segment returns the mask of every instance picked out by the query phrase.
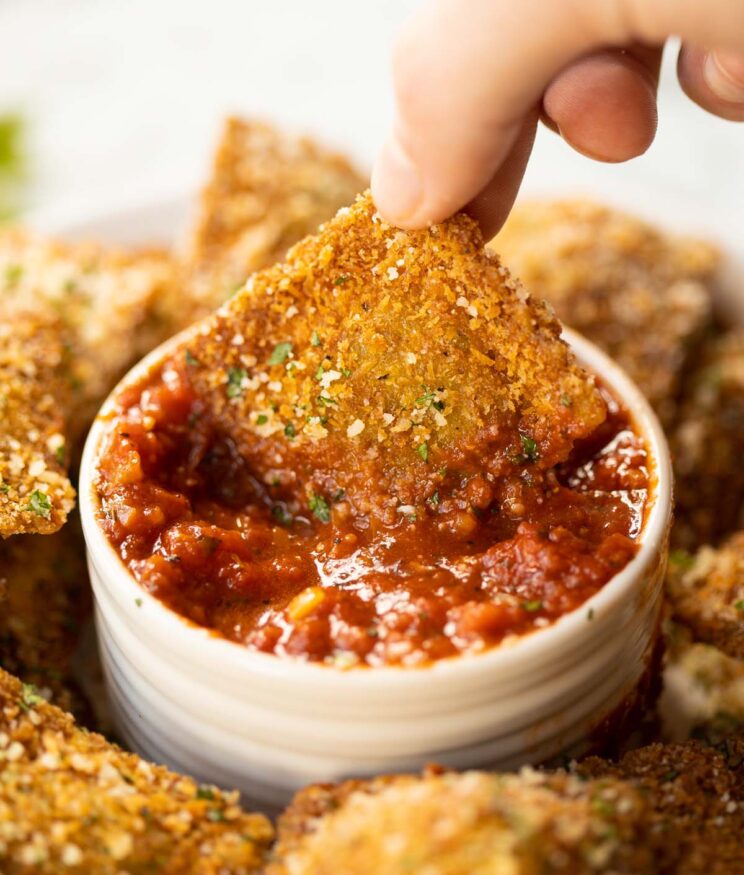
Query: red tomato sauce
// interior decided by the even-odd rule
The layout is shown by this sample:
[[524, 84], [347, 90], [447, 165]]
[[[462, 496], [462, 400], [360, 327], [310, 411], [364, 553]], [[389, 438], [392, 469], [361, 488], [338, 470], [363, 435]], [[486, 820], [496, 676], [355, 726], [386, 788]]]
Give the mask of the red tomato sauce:
[[516, 459], [514, 474], [495, 485], [472, 473], [458, 489], [469, 505], [432, 496], [424, 511], [401, 507], [394, 525], [383, 525], [355, 512], [342, 492], [319, 498], [311, 512], [301, 511], [279, 482], [260, 483], [194, 393], [186, 365], [173, 359], [121, 394], [97, 465], [101, 523], [128, 568], [142, 587], [180, 615], [246, 647], [276, 655], [339, 665], [417, 665], [462, 653], [485, 650], [509, 636], [535, 631], [576, 608], [598, 591], [634, 557], [643, 521], [649, 481], [647, 452], [627, 413], [607, 391], [608, 419], [560, 466], [544, 472]]

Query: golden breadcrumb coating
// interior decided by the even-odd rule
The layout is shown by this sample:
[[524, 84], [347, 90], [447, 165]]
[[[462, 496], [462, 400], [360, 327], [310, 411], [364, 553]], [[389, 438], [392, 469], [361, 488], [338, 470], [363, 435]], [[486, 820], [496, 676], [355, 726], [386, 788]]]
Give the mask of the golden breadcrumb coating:
[[673, 418], [680, 381], [691, 348], [711, 317], [710, 291], [721, 256], [713, 246], [700, 240], [675, 238], [630, 215], [583, 199], [525, 202], [514, 209], [504, 228], [491, 244], [507, 266], [535, 294], [547, 299], [555, 308], [559, 317], [597, 344], [624, 367], [646, 395], [665, 423]]
[[85, 547], [76, 512], [59, 533], [41, 538], [37, 535], [15, 536], [0, 543], [0, 666], [25, 681], [34, 684], [43, 696], [62, 708], [88, 720], [90, 711], [73, 678], [73, 662], [84, 626], [91, 616], [90, 588], [85, 559]]
[[527, 769], [514, 776], [473, 772], [379, 778], [368, 782], [354, 781], [334, 787], [320, 785], [302, 790], [279, 820], [279, 841], [266, 875], [365, 875], [370, 872], [400, 875], [431, 872], [440, 875], [534, 875], [630, 872], [637, 874], [656, 872], [655, 838], [645, 827], [647, 801], [631, 786], [616, 780], [585, 781], [562, 773], [547, 775]]
[[690, 628], [696, 639], [715, 645], [728, 655], [740, 659], [744, 658], [744, 532], [738, 532], [717, 548], [704, 546], [694, 556], [678, 551], [673, 552], [667, 577], [667, 594], [675, 617]]
[[5, 309], [30, 311], [46, 319], [50, 314], [60, 319], [66, 332], [66, 361], [72, 393], [72, 403], [67, 415], [69, 443], [83, 435], [98, 406], [124, 371], [153, 346], [168, 336], [169, 328], [159, 323], [154, 313], [154, 304], [176, 280], [177, 271], [170, 256], [160, 251], [127, 252], [103, 247], [92, 243], [63, 243], [12, 227], [0, 229], [0, 294]]
[[233, 117], [226, 120], [214, 159], [211, 177], [202, 194], [198, 217], [185, 254], [186, 263], [192, 274], [186, 293], [173, 299], [173, 314], [182, 326], [219, 306], [253, 273], [283, 259], [290, 246], [317, 229], [341, 207], [349, 204], [368, 184], [346, 158], [322, 147], [310, 139], [289, 134], [269, 124]]
[[260, 871], [266, 850], [274, 835], [270, 823], [262, 816], [242, 812], [235, 794], [196, 784], [193, 780], [147, 762], [77, 727], [70, 716], [43, 701], [36, 691], [0, 670], [0, 871], [8, 875], [33, 872], [42, 875], [57, 875], [61, 872], [103, 875], [143, 875], [154, 872], [184, 875], [239, 875]]
[[717, 542], [723, 537], [744, 526], [744, 466], [741, 459], [744, 454], [744, 330], [737, 328], [712, 337], [703, 344], [692, 371], [686, 378], [678, 420], [669, 436], [675, 472], [676, 519], [672, 534], [674, 545], [690, 549]]
[[667, 745], [655, 744], [627, 753], [618, 764], [595, 758], [585, 760], [576, 767], [578, 773], [591, 779], [606, 778], [630, 782], [641, 794], [649, 807], [645, 814], [649, 831], [661, 840], [664, 852], [656, 871], [678, 875], [742, 875], [744, 871], [743, 837], [744, 833], [744, 737], [740, 735], [722, 741], [714, 746], [698, 741]]
[[381, 221], [368, 194], [290, 251], [287, 261], [253, 276], [246, 287], [186, 341], [193, 383], [260, 477], [292, 487], [308, 505], [317, 493], [328, 498], [342, 489], [352, 504], [361, 495], [358, 512], [394, 517], [401, 507], [411, 514], [438, 490], [441, 495], [447, 473], [481, 474], [495, 480], [526, 464], [543, 470], [566, 458], [576, 440], [592, 431], [606, 416], [606, 406], [592, 379], [574, 363], [556, 320], [509, 277], [496, 258], [486, 253], [476, 224], [464, 214], [423, 231], [403, 232]]
[[66, 473], [68, 457], [64, 415], [70, 395], [68, 382], [65, 376], [65, 356], [61, 323], [55, 320], [30, 313], [1, 311], [0, 316], [0, 538], [20, 533], [52, 533], [61, 527], [74, 504], [75, 493]]

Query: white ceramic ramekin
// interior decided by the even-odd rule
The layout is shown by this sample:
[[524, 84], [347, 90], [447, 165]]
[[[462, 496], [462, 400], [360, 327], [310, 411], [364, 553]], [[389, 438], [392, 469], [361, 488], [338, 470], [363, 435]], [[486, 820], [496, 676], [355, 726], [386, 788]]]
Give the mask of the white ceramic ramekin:
[[[645, 440], [651, 461], [651, 485], [640, 549], [634, 559], [595, 596], [554, 624], [480, 654], [456, 657], [427, 666], [342, 669], [255, 653], [189, 623], [140, 588], [106, 538], [97, 520], [98, 500], [94, 486], [96, 457], [113, 402], [109, 399], [89, 434], [81, 469], [80, 502], [96, 603], [96, 617], [102, 658], [115, 717], [126, 743], [143, 755], [210, 782], [240, 788], [249, 803], [269, 810], [285, 803], [293, 791], [309, 782], [417, 769], [432, 761], [459, 768], [487, 767], [509, 768], [566, 752], [577, 753], [591, 732], [632, 694], [647, 668], [657, 631], [671, 507], [671, 472], [666, 442], [656, 418], [639, 391], [613, 362], [584, 339], [567, 330], [565, 335], [580, 361], [623, 400]], [[135, 383], [178, 342], [178, 337], [147, 357], [124, 378], [123, 384]]]

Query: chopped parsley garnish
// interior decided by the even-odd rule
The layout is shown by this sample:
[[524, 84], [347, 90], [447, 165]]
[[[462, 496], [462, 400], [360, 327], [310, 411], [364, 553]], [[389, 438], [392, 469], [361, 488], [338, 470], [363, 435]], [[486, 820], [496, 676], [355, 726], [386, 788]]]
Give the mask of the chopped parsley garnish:
[[39, 694], [35, 686], [31, 684], [23, 683], [22, 685], [21, 696], [18, 702], [19, 707], [26, 713], [33, 708], [40, 704], [44, 703], [45, 699]]
[[601, 797], [596, 797], [591, 800], [591, 805], [594, 811], [603, 816], [612, 816], [615, 812], [615, 805], [610, 801]]
[[350, 369], [346, 368], [342, 368], [342, 373], [344, 377], [348, 379], [351, 375], [352, 371]]
[[66, 450], [64, 442], [63, 444], [59, 445], [54, 452], [55, 459], [59, 465], [63, 465], [65, 460]]
[[520, 440], [522, 445], [524, 460], [535, 463], [540, 457], [539, 449], [535, 440], [528, 436], [520, 434]]
[[434, 507], [438, 507], [440, 499], [438, 490], [434, 490], [436, 491], [427, 499], [428, 503]]
[[208, 555], [214, 554], [221, 544], [221, 539], [206, 535], [198, 539], [202, 545], [205, 553]]
[[339, 277], [334, 281], [334, 285], [342, 285], [349, 281], [350, 277], [349, 275], [343, 275]]
[[31, 494], [26, 509], [31, 511], [47, 520], [51, 517], [51, 502], [47, 494], [39, 490], [34, 490]]
[[17, 284], [23, 276], [23, 267], [17, 264], [7, 265], [5, 272], [5, 282], [6, 286], [11, 287]]
[[221, 822], [225, 820], [225, 815], [223, 811], [219, 809], [213, 808], [207, 809], [206, 815], [207, 819], [212, 822]]
[[522, 607], [529, 612], [537, 612], [543, 609], [543, 602], [540, 600], [530, 600], [523, 603]]
[[670, 551], [669, 556], [669, 562], [674, 566], [684, 571], [690, 569], [694, 564], [694, 557], [686, 550], [679, 548]]
[[293, 516], [281, 505], [278, 504], [273, 506], [271, 512], [273, 517], [282, 525], [290, 525], [293, 521]]
[[10, 488], [9, 484], [5, 483], [0, 483], [0, 493], [5, 494], [9, 492]]
[[429, 447], [428, 443], [423, 443], [418, 446], [417, 451], [418, 454], [424, 462], [428, 462], [429, 454]]
[[268, 365], [276, 365], [284, 363], [293, 354], [293, 347], [291, 342], [279, 342], [274, 348], [268, 360]]
[[564, 394], [564, 395], [561, 396], [561, 405], [567, 408], [572, 406], [572, 400], [570, 396]]
[[135, 598], [135, 604], [138, 608], [142, 606], [143, 602], [142, 598], [138, 598]]
[[248, 374], [244, 369], [232, 367], [228, 370], [227, 379], [227, 388], [226, 393], [228, 398], [235, 398], [241, 396], [243, 391], [242, 382], [248, 378]]
[[344, 498], [345, 494], [345, 490], [341, 488], [337, 490], [337, 491], [333, 496], [333, 501], [336, 502], [340, 501]]
[[439, 400], [436, 392], [428, 389], [426, 386], [423, 386], [424, 394], [418, 397], [415, 401], [415, 406], [428, 408], [433, 407], [440, 412], [444, 409], [445, 405], [443, 401]]
[[309, 508], [315, 517], [322, 522], [327, 523], [330, 521], [330, 507], [327, 501], [321, 496], [315, 493], [311, 493], [309, 500]]
[[318, 367], [315, 374], [315, 378], [318, 382], [319, 381], [321, 380], [325, 372], [322, 362]]
[[196, 795], [196, 799], [214, 800], [215, 796], [213, 789], [206, 785], [200, 785], [197, 790]]
[[336, 404], [336, 402], [334, 399], [327, 396], [319, 395], [317, 398], [317, 402], [322, 406], [328, 406]]
[[284, 434], [289, 438], [294, 438], [296, 435], [296, 430], [294, 424], [290, 423], [286, 423], [284, 430]]
[[744, 612], [744, 599], [734, 602], [734, 606], [736, 610], [740, 612]]
[[311, 337], [311, 345], [314, 347], [318, 347], [321, 345], [321, 341], [317, 331], [313, 330]]
[[196, 357], [192, 354], [190, 350], [186, 349], [185, 352], [185, 361], [188, 366], [193, 367], [198, 366], [200, 363]]
[[259, 414], [256, 418], [256, 424], [260, 426], [266, 424], [268, 421], [268, 416], [265, 414]]
[[15, 216], [24, 205], [29, 176], [28, 171], [28, 152], [26, 138], [26, 121], [23, 115], [13, 112], [0, 115], [0, 220], [4, 220]]

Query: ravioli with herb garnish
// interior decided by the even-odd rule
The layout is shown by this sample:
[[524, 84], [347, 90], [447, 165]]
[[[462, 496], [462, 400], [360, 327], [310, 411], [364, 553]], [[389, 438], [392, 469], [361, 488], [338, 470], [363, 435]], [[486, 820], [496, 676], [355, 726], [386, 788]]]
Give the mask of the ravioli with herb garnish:
[[[744, 738], [741, 725], [728, 724], [725, 738], [715, 737], [713, 725], [707, 726], [708, 740], [695, 740], [673, 744], [654, 743], [628, 752], [618, 761], [590, 757], [571, 767], [577, 775], [589, 781], [621, 781], [631, 785], [646, 800], [645, 824], [660, 851], [654, 872], [682, 875], [739, 875], [742, 871], [742, 838], [744, 832]], [[619, 799], [611, 805], [619, 810], [622, 804]]]
[[506, 265], [535, 293], [554, 305], [559, 318], [602, 348], [626, 370], [654, 407], [665, 425], [674, 421], [678, 393], [683, 387], [686, 366], [695, 361], [695, 353], [712, 320], [712, 298], [722, 254], [707, 241], [670, 235], [632, 215], [587, 200], [571, 199], [552, 201], [528, 201], [517, 205], [492, 244]]
[[69, 715], [46, 703], [38, 691], [0, 669], [0, 754], [2, 758], [2, 780], [0, 784], [0, 870], [6, 875], [31, 872], [52, 875], [65, 871], [109, 875], [146, 872], [242, 875], [262, 871], [274, 831], [263, 815], [247, 813], [238, 805], [238, 794], [199, 784], [193, 780], [148, 762], [77, 726]]
[[716, 646], [733, 658], [744, 659], [744, 531], [731, 536], [719, 547], [704, 546], [693, 556], [680, 551], [673, 551], [667, 576], [667, 595], [676, 618], [691, 629], [696, 639]]
[[0, 538], [22, 533], [51, 534], [62, 526], [74, 505], [75, 493], [67, 475], [68, 450], [65, 435], [64, 411], [70, 396], [69, 382], [66, 378], [64, 336], [59, 321], [28, 313], [4, 313], [0, 314]]
[[606, 405], [592, 379], [575, 364], [554, 317], [508, 276], [496, 257], [486, 253], [478, 226], [464, 214], [423, 231], [405, 232], [383, 222], [367, 194], [289, 252], [287, 261], [258, 274], [188, 342], [192, 382], [259, 478], [280, 483], [301, 500], [308, 512], [322, 519], [336, 494], [344, 494], [358, 513], [393, 521], [402, 509], [413, 514], [460, 491], [476, 474], [491, 481], [520, 469], [547, 469], [566, 459], [577, 440], [591, 433], [606, 417]]
[[72, 243], [62, 242], [15, 227], [0, 228], [0, 294], [4, 308], [12, 312], [23, 311], [36, 314], [41, 318], [57, 318], [65, 333], [65, 357], [71, 393], [66, 411], [71, 441], [83, 436], [98, 407], [123, 372], [170, 333], [170, 328], [157, 320], [154, 304], [177, 279], [178, 269], [168, 254], [158, 250], [125, 251], [88, 242]]
[[296, 136], [261, 121], [233, 117], [226, 120], [214, 158], [211, 176], [201, 196], [197, 219], [184, 253], [188, 274], [186, 288], [173, 288], [174, 294], [163, 301], [163, 310], [174, 325], [183, 326], [210, 312], [224, 302], [253, 273], [283, 259], [291, 246], [307, 235], [313, 233], [341, 207], [350, 203], [368, 184], [346, 158], [305, 137]]
[[631, 783], [616, 779], [586, 780], [564, 773], [546, 774], [527, 768], [514, 775], [471, 771], [385, 776], [367, 781], [350, 781], [337, 785], [314, 785], [300, 791], [279, 820], [277, 845], [266, 875], [325, 875], [337, 872], [345, 875], [431, 873], [439, 875], [606, 875], [611, 872], [656, 875], [665, 856], [662, 846], [671, 840], [669, 835], [659, 836], [648, 824], [652, 803]]
[[59, 532], [49, 536], [20, 535], [0, 541], [0, 666], [27, 682], [33, 683], [45, 698], [79, 718], [89, 720], [92, 715], [91, 709], [74, 677], [74, 664], [85, 625], [92, 617], [92, 599], [85, 558], [85, 546], [78, 515], [74, 512]]

